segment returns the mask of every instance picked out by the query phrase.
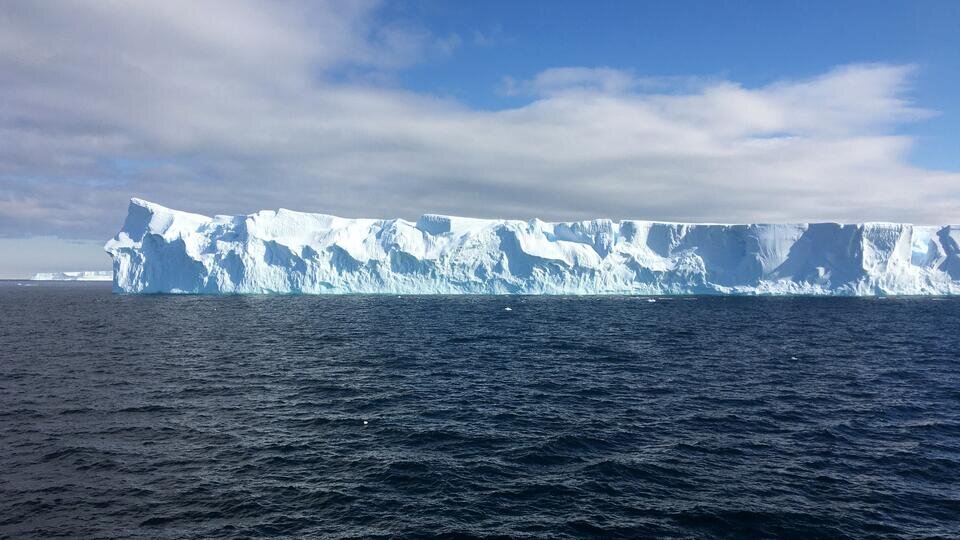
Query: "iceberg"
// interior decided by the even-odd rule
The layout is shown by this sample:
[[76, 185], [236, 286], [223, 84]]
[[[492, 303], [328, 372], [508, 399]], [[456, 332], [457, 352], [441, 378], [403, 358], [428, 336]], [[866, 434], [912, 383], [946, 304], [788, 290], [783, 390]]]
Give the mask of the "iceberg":
[[113, 271], [67, 271], [65, 272], [42, 272], [34, 274], [31, 280], [36, 281], [111, 281], [113, 278]]
[[925, 226], [897, 223], [704, 224], [602, 219], [559, 223], [540, 221], [478, 219], [428, 214], [414, 222], [401, 219], [354, 219], [282, 209], [237, 216], [219, 215], [212, 217], [179, 211], [134, 198], [120, 232], [104, 246], [113, 259], [113, 289], [125, 293], [289, 293], [492, 294], [623, 294], [656, 295], [713, 294], [764, 295], [960, 295], [960, 225]]

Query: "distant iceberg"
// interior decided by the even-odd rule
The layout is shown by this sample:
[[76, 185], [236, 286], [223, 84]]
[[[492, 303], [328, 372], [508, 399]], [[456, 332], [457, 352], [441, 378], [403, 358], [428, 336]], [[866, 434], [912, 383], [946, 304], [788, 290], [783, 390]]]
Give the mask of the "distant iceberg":
[[30, 279], [36, 281], [111, 281], [113, 278], [113, 271], [68, 271], [64, 272], [37, 273]]
[[352, 219], [286, 210], [266, 210], [245, 216], [206, 216], [178, 211], [133, 198], [121, 231], [104, 246], [113, 259], [114, 291], [134, 293], [227, 293], [580, 294], [905, 295], [960, 295], [960, 225], [923, 226], [895, 223], [742, 224], [736, 225], [597, 220], [561, 223], [424, 215], [415, 222], [398, 219]]

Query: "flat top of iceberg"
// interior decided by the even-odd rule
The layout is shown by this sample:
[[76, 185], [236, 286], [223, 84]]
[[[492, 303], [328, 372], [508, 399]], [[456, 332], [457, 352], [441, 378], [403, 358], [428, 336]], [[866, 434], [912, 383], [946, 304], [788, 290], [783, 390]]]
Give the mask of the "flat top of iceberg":
[[[325, 213], [294, 210], [281, 207], [275, 210], [264, 209], [244, 216], [261, 219], [290, 218], [296, 219], [297, 215], [343, 222], [381, 223], [398, 221], [412, 225], [423, 230], [435, 228], [438, 223], [456, 230], [467, 230], [495, 224], [509, 223], [522, 224], [566, 225], [585, 224], [636, 222], [677, 226], [709, 226], [722, 227], [804, 225], [819, 224], [883, 226], [906, 225], [940, 227], [940, 225], [928, 225], [881, 221], [847, 222], [824, 221], [812, 222], [754, 222], [748, 223], [726, 222], [689, 222], [636, 219], [613, 220], [606, 218], [597, 218], [563, 222], [549, 222], [536, 218], [524, 220], [516, 219], [479, 218], [429, 213], [421, 215], [417, 220], [412, 222], [401, 218], [350, 218]], [[141, 207], [153, 214], [167, 214], [189, 221], [216, 221], [223, 222], [233, 220], [243, 215], [219, 215], [210, 216], [173, 209], [160, 204], [133, 196], [130, 200], [131, 207]]]

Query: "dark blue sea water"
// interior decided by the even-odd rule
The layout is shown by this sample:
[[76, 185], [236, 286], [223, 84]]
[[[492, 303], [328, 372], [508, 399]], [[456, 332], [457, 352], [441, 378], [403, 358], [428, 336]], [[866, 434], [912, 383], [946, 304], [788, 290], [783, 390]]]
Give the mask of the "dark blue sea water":
[[29, 287], [6, 281], [0, 287], [0, 533], [12, 538], [41, 536], [177, 538], [284, 536], [341, 538], [395, 537], [960, 538], [960, 299], [671, 298], [425, 297], [117, 296], [104, 284], [45, 284]]

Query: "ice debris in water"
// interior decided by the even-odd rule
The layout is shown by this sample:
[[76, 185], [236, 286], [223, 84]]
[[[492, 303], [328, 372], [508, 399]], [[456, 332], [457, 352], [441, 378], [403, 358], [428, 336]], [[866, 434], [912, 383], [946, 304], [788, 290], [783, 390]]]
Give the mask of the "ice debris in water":
[[899, 223], [696, 224], [601, 219], [561, 223], [423, 215], [415, 223], [401, 219], [351, 219], [285, 210], [266, 210], [244, 216], [206, 216], [178, 211], [134, 198], [120, 232], [104, 246], [113, 259], [113, 290], [132, 293], [192, 293], [611, 294], [662, 295], [677, 294], [960, 295], [960, 225], [920, 226]]

